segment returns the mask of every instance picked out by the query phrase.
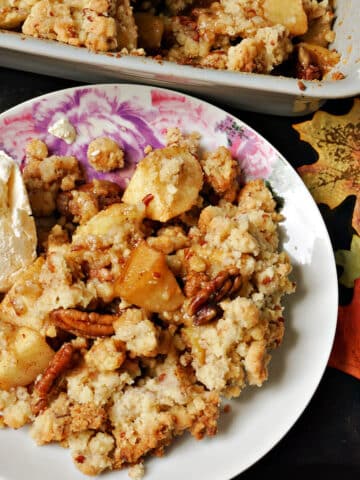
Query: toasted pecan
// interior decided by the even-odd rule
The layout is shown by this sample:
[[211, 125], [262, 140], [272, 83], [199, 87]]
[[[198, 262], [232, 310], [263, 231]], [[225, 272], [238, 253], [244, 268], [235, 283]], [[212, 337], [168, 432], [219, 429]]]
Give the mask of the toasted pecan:
[[217, 305], [215, 304], [211, 304], [213, 305], [206, 305], [199, 309], [197, 313], [196, 314], [194, 321], [194, 325], [198, 326], [201, 325], [206, 324], [217, 318], [221, 316], [223, 312], [221, 308]]
[[32, 412], [37, 415], [47, 408], [47, 397], [54, 384], [55, 380], [70, 366], [74, 350], [74, 349], [71, 343], [64, 343], [62, 346], [54, 356], [47, 368], [40, 378], [36, 382], [34, 386], [34, 393], [36, 400], [32, 407]]
[[195, 316], [194, 323], [196, 325], [201, 325], [209, 322], [217, 318], [221, 315], [221, 309], [217, 304], [226, 297], [232, 295], [238, 291], [242, 284], [242, 279], [238, 269], [234, 268], [230, 268], [230, 269], [219, 272], [215, 278], [207, 282], [204, 287], [199, 290], [198, 293], [194, 295], [189, 304], [188, 309], [188, 315]]
[[197, 292], [203, 288], [209, 280], [209, 276], [205, 273], [201, 272], [190, 271], [186, 276], [186, 279], [184, 287], [184, 292], [186, 297], [190, 298], [194, 296]]
[[64, 330], [77, 335], [89, 338], [94, 338], [108, 336], [112, 335], [114, 333], [113, 322], [118, 318], [116, 315], [108, 314], [101, 314], [94, 312], [85, 312], [74, 309], [64, 309], [60, 308], [51, 312], [50, 317], [54, 324]]

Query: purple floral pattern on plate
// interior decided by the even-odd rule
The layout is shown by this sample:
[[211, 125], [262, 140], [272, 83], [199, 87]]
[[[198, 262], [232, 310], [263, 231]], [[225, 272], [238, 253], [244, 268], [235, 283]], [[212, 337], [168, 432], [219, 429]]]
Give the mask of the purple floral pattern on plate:
[[272, 146], [266, 142], [254, 131], [248, 128], [241, 126], [238, 121], [229, 115], [216, 126], [216, 130], [225, 133], [227, 138], [228, 146], [234, 158], [237, 158], [245, 174], [250, 178], [268, 178], [271, 172], [273, 164], [278, 159]]
[[[268, 178], [277, 157], [275, 149], [259, 135], [239, 120], [204, 102], [176, 92], [150, 87], [122, 85], [100, 85], [102, 86], [79, 87], [47, 95], [18, 106], [2, 115], [0, 119], [0, 147], [15, 159], [21, 165], [25, 162], [25, 144], [32, 138], [39, 138], [47, 144], [51, 154], [76, 156], [83, 166], [88, 179], [99, 178], [115, 181], [124, 187], [144, 154], [144, 150], [147, 145], [158, 148], [163, 146], [166, 129], [177, 126], [184, 132], [196, 131], [200, 133], [202, 148], [211, 150], [221, 145], [228, 145], [234, 158], [238, 160], [246, 178]], [[125, 168], [107, 173], [96, 172], [88, 163], [86, 153], [89, 142], [98, 136], [107, 136], [115, 140], [125, 151]], [[77, 135], [75, 142], [69, 145], [61, 139], [50, 134], [47, 129], [62, 117], [66, 117], [76, 129]]]

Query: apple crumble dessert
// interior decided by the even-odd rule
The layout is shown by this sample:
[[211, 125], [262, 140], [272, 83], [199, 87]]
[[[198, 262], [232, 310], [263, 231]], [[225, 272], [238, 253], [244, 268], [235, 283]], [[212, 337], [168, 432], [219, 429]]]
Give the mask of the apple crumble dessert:
[[[143, 474], [143, 459], [149, 454], [160, 456], [175, 437], [188, 430], [196, 439], [216, 435], [221, 397], [236, 398], [246, 385], [261, 386], [267, 378], [271, 351], [281, 343], [284, 332], [282, 296], [293, 292], [296, 286], [289, 278], [291, 264], [285, 252], [279, 250], [278, 225], [282, 218], [271, 192], [262, 179], [241, 184], [238, 164], [225, 146], [206, 153], [199, 148], [199, 134], [182, 135], [178, 129], [168, 129], [166, 147], [154, 150], [149, 146], [124, 192], [114, 183], [97, 179], [87, 184], [77, 158], [51, 155], [42, 140], [32, 140], [27, 147], [23, 179], [37, 227], [37, 259], [30, 257], [17, 272], [0, 305], [0, 426], [16, 428], [30, 423], [30, 434], [38, 445], [56, 442], [70, 449], [75, 465], [85, 474], [96, 475], [103, 471], [131, 467], [131, 476], [136, 479]], [[88, 155], [97, 168], [109, 169], [123, 165], [123, 152], [115, 142], [103, 137], [89, 142]], [[30, 229], [27, 217], [22, 228]]]
[[149, 1], [136, 0], [3, 0], [0, 9], [0, 28], [21, 30], [24, 34], [36, 37], [56, 40], [76, 46], [82, 46], [98, 52], [118, 52], [122, 54], [148, 55], [160, 60], [167, 60], [199, 67], [245, 72], [282, 74], [308, 80], [321, 79], [339, 62], [339, 53], [328, 48], [335, 36], [332, 26], [334, 19], [334, 8], [332, 0], [156, 0]]

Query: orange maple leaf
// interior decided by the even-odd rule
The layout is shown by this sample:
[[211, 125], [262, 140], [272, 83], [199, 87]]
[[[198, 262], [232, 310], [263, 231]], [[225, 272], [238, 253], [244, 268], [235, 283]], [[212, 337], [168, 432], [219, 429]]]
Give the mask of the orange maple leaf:
[[354, 294], [352, 303], [346, 306], [340, 306], [339, 310], [337, 328], [333, 347], [329, 361], [329, 365], [352, 375], [360, 380], [360, 279], [355, 280]]
[[309, 143], [318, 152], [319, 158], [315, 163], [300, 167], [298, 171], [312, 194], [316, 202], [326, 204], [332, 209], [336, 207], [350, 195], [356, 195], [356, 200], [352, 220], [352, 226], [360, 236], [360, 99], [355, 99], [352, 109], [346, 115], [338, 116], [321, 111], [315, 113], [311, 120], [293, 126], [300, 134], [300, 139]]

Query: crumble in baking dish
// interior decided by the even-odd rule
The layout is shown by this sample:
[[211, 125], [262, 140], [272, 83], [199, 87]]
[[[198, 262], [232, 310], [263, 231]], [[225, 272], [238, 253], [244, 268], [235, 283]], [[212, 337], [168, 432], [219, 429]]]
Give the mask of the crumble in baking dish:
[[308, 80], [320, 80], [339, 62], [339, 54], [329, 48], [335, 36], [332, 26], [334, 18], [334, 8], [330, 0], [162, 0], [3, 0], [0, 6], [0, 28], [21, 30], [26, 35], [60, 41], [75, 46], [86, 47], [97, 52], [118, 52], [122, 54], [148, 55], [160, 60], [167, 60], [199, 67], [245, 72], [282, 74]]

